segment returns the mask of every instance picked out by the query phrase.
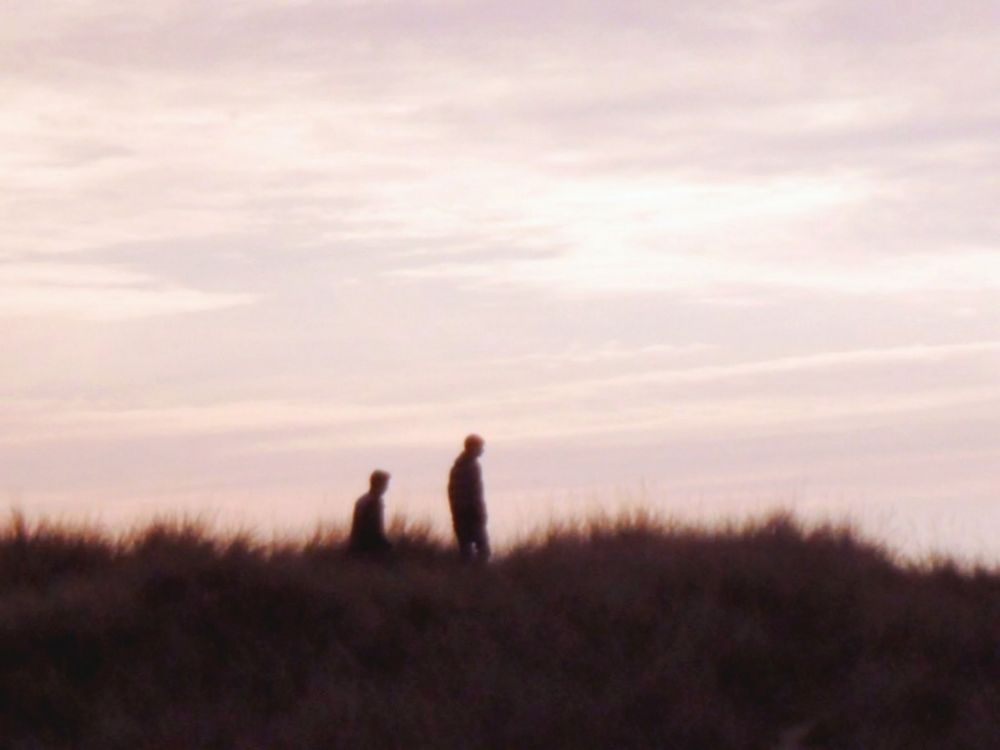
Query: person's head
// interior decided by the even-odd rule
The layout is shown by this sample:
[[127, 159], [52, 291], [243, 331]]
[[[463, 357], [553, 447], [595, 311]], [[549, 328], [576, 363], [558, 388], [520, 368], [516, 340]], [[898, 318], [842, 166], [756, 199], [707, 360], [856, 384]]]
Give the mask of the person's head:
[[372, 492], [379, 495], [383, 494], [389, 486], [390, 474], [382, 470], [375, 470], [370, 477], [370, 487]]
[[464, 444], [465, 452], [470, 455], [477, 457], [483, 454], [485, 444], [483, 438], [475, 434], [471, 434], [466, 437]]

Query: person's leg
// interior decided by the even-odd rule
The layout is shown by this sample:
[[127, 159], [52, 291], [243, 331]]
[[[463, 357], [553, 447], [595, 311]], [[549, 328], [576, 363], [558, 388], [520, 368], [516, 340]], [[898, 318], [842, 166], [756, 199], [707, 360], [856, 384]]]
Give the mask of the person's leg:
[[459, 549], [460, 557], [463, 562], [468, 562], [474, 557], [474, 539], [467, 533], [456, 531], [456, 535]]
[[475, 541], [477, 552], [477, 556], [480, 562], [486, 562], [490, 559], [491, 551], [487, 531], [484, 526], [476, 530]]

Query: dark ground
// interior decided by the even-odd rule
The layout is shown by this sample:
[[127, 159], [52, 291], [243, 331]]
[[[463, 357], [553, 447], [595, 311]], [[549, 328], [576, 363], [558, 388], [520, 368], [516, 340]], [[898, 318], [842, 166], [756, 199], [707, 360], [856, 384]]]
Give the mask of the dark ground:
[[713, 532], [676, 528], [640, 519], [553, 532], [501, 556], [487, 568], [462, 567], [448, 549], [419, 529], [397, 527], [397, 556], [381, 563], [345, 559], [340, 536], [322, 534], [297, 544], [265, 545], [248, 538], [218, 538], [195, 526], [157, 525], [119, 541], [80, 529], [29, 527], [16, 517], [0, 535], [0, 747], [6, 748], [537, 748], [772, 748], [787, 727], [803, 726], [803, 747], [865, 749], [1000, 748], [1000, 570], [964, 570], [945, 560], [905, 567], [844, 529], [806, 530], [780, 516], [741, 529]]

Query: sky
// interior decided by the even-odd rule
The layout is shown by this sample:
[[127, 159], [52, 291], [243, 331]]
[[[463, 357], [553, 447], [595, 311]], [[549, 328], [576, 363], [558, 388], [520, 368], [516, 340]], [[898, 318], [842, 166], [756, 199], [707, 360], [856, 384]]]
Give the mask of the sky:
[[637, 504], [681, 518], [730, 518], [779, 505], [809, 517], [852, 518], [910, 551], [943, 550], [1000, 558], [1000, 67], [1000, 6], [990, 0], [867, 2], [860, 0], [549, 0], [285, 0], [4, 0], [0, 39], [0, 504], [42, 517], [119, 524], [175, 512], [267, 530], [343, 522], [376, 466], [394, 474], [387, 512], [448, 527], [443, 492], [448, 467], [468, 431], [487, 438], [484, 472], [494, 534], [508, 541], [540, 524]]

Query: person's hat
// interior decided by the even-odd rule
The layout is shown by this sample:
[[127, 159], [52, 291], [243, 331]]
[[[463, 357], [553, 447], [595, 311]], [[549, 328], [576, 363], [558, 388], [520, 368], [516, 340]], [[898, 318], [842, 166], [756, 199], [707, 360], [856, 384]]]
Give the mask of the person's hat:
[[376, 470], [371, 473], [370, 480], [372, 484], [388, 482], [391, 476], [388, 472], [381, 470]]
[[470, 449], [474, 447], [481, 447], [485, 444], [483, 438], [476, 434], [470, 434], [465, 438], [465, 442], [464, 444], [466, 449]]

